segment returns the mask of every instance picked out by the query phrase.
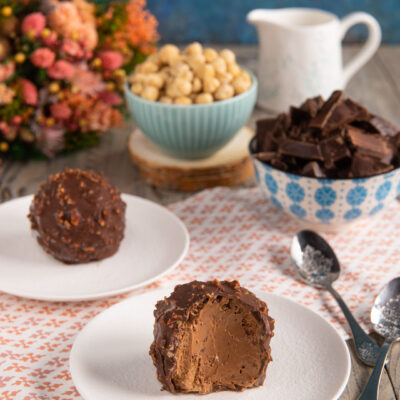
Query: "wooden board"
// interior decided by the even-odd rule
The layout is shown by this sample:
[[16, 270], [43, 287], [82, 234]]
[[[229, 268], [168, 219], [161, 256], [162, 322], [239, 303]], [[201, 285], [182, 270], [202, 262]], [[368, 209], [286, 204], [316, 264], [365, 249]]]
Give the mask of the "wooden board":
[[211, 156], [205, 159], [195, 160], [178, 159], [167, 154], [154, 144], [137, 128], [131, 134], [128, 140], [128, 148], [132, 159], [137, 165], [143, 178], [151, 185], [165, 189], [185, 191], [193, 191], [218, 186], [234, 186], [247, 180], [253, 176], [254, 170], [248, 150], [248, 145], [254, 134], [250, 128], [244, 126], [228, 144]]

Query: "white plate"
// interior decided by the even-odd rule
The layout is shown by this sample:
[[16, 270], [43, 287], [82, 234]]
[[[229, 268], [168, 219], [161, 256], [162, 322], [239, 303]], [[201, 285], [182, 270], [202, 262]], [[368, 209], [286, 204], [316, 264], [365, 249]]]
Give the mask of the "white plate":
[[118, 251], [114, 256], [100, 261], [75, 265], [67, 265], [46, 254], [38, 244], [31, 230], [27, 216], [32, 196], [28, 196], [4, 203], [0, 207], [0, 290], [11, 294], [35, 299], [57, 301], [72, 301], [93, 299], [123, 293], [152, 282], [180, 263], [186, 254], [189, 246], [189, 235], [185, 226], [175, 215], [163, 207], [141, 198], [125, 194], [121, 196], [127, 204], [125, 236]]
[[[170, 290], [163, 289], [132, 297], [108, 309], [93, 319], [77, 336], [70, 355], [70, 370], [75, 385], [85, 400], [129, 400], [138, 399], [143, 400], [163, 398], [176, 400], [177, 396], [160, 390], [161, 384], [157, 381], [155, 368], [148, 353], [153, 337], [153, 312], [156, 301], [169, 294]], [[275, 336], [271, 342], [273, 362], [268, 366], [266, 381], [262, 387], [245, 391], [240, 393], [224, 392], [207, 395], [207, 400], [250, 400], [328, 400], [338, 398], [344, 389], [348, 380], [351, 366], [349, 353], [345, 342], [331, 325], [314, 312], [283, 297], [265, 293], [256, 293], [260, 298], [267, 302], [271, 314], [276, 320]], [[198, 399], [203, 396], [185, 395], [184, 399]]]

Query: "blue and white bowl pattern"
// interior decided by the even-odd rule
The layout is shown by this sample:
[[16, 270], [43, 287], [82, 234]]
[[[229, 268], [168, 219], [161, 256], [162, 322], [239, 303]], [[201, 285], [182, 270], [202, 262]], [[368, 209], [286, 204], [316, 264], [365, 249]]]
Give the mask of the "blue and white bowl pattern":
[[280, 209], [309, 224], [321, 225], [335, 229], [359, 219], [374, 215], [380, 211], [400, 194], [400, 168], [388, 173], [367, 178], [355, 179], [324, 179], [298, 176], [278, 170], [254, 158], [253, 159], [257, 180], [261, 188], [273, 204]]

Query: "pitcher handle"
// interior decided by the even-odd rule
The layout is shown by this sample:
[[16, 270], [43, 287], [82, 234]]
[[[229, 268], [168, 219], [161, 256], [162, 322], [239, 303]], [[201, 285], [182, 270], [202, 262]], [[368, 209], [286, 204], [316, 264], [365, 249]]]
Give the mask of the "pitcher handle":
[[355, 12], [348, 15], [341, 20], [341, 39], [343, 39], [349, 29], [353, 26], [359, 24], [365, 24], [368, 29], [368, 37], [366, 42], [358, 53], [344, 66], [343, 73], [343, 87], [345, 87], [351, 78], [374, 54], [377, 50], [381, 42], [381, 29], [377, 20], [370, 14], [363, 12]]

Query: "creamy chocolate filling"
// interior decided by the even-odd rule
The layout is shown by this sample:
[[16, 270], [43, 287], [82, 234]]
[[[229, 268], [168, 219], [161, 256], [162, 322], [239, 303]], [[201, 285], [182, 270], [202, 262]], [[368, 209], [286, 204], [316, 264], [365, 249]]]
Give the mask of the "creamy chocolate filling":
[[256, 383], [263, 365], [268, 356], [267, 352], [259, 351], [263, 348], [260, 340], [265, 332], [262, 325], [255, 317], [248, 306], [242, 304], [235, 298], [217, 298], [214, 302], [210, 302], [204, 306], [197, 317], [187, 323], [183, 331], [181, 342], [176, 354], [177, 366], [175, 375], [173, 380], [176, 387], [183, 391], [193, 391], [201, 393], [206, 393], [217, 390], [241, 390]]

